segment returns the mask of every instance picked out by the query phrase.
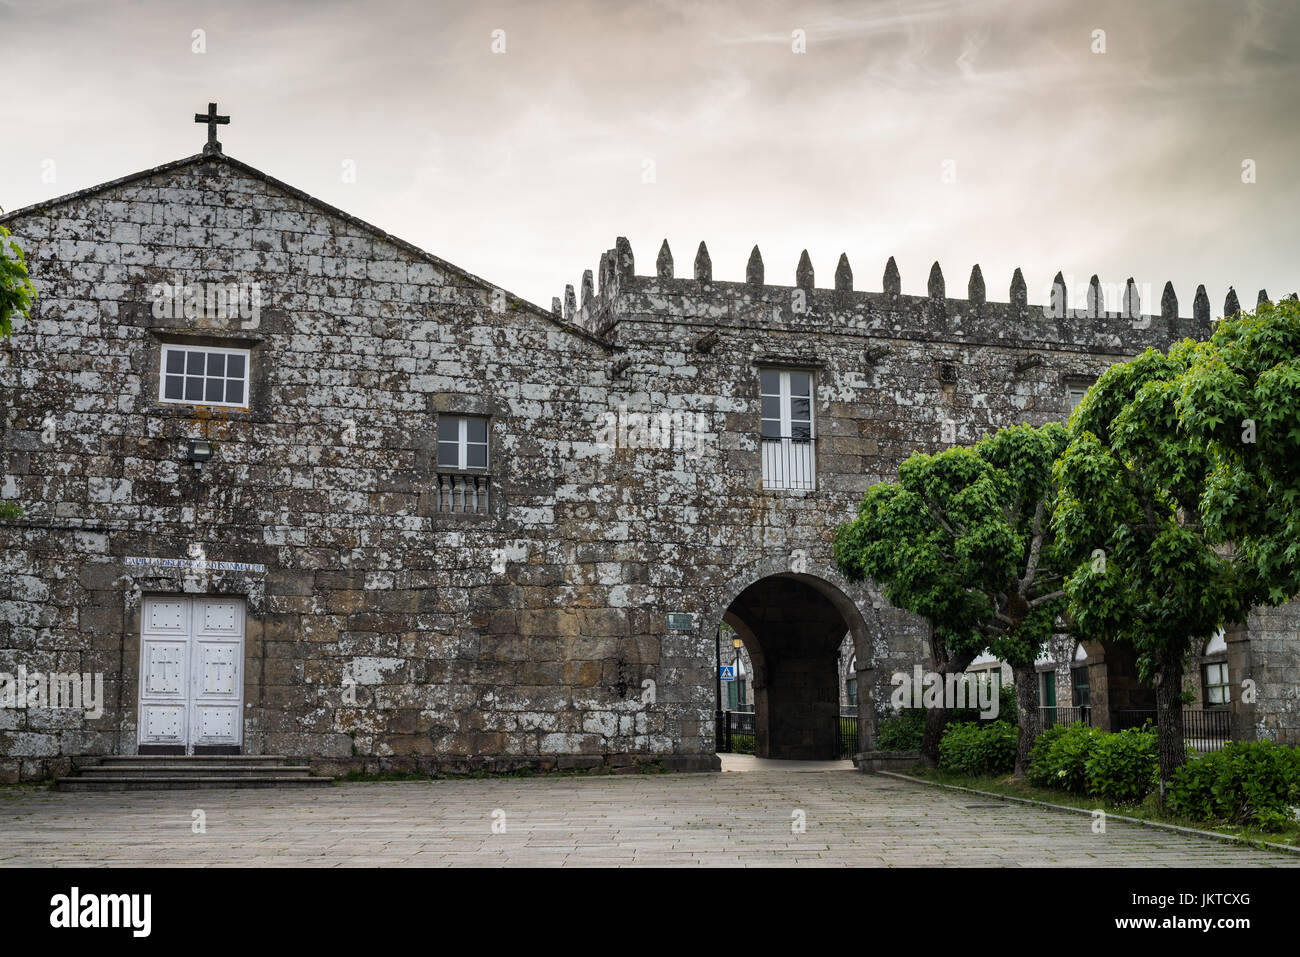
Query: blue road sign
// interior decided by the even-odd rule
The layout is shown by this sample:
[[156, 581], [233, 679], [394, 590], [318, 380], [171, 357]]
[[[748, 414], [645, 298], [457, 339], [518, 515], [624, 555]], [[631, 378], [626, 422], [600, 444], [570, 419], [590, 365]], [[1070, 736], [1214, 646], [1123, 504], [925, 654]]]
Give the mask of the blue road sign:
[[725, 681], [731, 681], [735, 679], [734, 670], [734, 666], [720, 666], [720, 680]]

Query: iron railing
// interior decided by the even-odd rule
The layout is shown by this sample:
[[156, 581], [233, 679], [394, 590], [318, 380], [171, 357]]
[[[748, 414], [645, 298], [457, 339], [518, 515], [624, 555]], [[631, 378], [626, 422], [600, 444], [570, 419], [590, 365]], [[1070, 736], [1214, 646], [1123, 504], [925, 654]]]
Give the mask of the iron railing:
[[1060, 724], [1069, 724], [1080, 722], [1091, 726], [1091, 708], [1087, 706], [1075, 707], [1053, 706], [1039, 706], [1040, 726], [1044, 729]]
[[816, 489], [815, 463], [815, 438], [771, 438], [763, 437], [761, 441], [763, 485], [764, 489]]
[[838, 719], [839, 745], [839, 751], [840, 757], [851, 757], [859, 752], [859, 725], [857, 716], [841, 714]]
[[740, 753], [751, 754], [755, 753], [755, 714], [751, 711], [747, 712], [726, 710], [718, 713], [717, 750], [722, 753]]
[[[752, 712], [726, 710], [718, 713], [717, 750], [721, 753], [742, 753], [753, 754], [755, 750], [756, 715]], [[857, 715], [841, 715], [835, 717], [839, 757], [851, 757], [859, 751], [859, 724]]]
[[[1199, 752], [1216, 751], [1231, 741], [1230, 712], [1225, 709], [1182, 709], [1182, 718], [1185, 744]], [[1128, 709], [1116, 711], [1116, 729], [1121, 731], [1150, 724], [1153, 728], [1158, 726], [1157, 711], [1148, 709]]]

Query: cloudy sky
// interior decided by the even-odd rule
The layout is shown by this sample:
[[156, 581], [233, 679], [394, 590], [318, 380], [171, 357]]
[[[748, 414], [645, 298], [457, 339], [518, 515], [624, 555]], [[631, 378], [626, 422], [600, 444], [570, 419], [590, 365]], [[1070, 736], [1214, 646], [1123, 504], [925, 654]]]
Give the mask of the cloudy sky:
[[227, 153], [544, 306], [622, 234], [631, 240], [640, 272], [649, 272], [665, 236], [686, 276], [699, 240], [707, 240], [717, 278], [740, 280], [751, 245], [761, 245], [769, 282], [791, 284], [800, 249], [808, 248], [821, 286], [831, 285], [836, 258], [846, 250], [859, 288], [878, 290], [885, 259], [896, 256], [905, 292], [922, 292], [932, 260], [942, 263], [951, 293], [961, 294], [972, 263], [981, 263], [991, 298], [1005, 299], [1012, 270], [1020, 264], [1038, 303], [1057, 268], [1079, 286], [1095, 271], [1106, 283], [1132, 276], [1155, 291], [1172, 278], [1186, 315], [1197, 283], [1204, 281], [1217, 311], [1230, 282], [1249, 306], [1262, 286], [1276, 296], [1300, 288], [1300, 5], [1291, 0], [1019, 0], [777, 3], [764, 0], [525, 0], [510, 2], [0, 0], [0, 41], [7, 91], [0, 101], [0, 205], [9, 210], [198, 152], [206, 135], [191, 117], [214, 98], [233, 123], [219, 132]]

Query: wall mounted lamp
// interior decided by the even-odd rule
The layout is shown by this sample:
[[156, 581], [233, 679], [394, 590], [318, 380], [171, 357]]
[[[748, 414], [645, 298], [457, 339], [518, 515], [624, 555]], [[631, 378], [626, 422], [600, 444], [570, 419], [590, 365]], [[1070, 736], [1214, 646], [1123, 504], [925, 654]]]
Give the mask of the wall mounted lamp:
[[196, 470], [201, 469], [202, 464], [210, 460], [215, 452], [212, 443], [204, 439], [189, 439], [187, 455], [188, 460], [193, 462]]

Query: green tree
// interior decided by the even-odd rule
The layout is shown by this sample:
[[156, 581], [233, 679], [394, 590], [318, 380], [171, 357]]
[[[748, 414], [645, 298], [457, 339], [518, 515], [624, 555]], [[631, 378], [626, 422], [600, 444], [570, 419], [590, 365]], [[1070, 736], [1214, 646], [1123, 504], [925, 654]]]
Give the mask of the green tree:
[[[944, 675], [964, 672], [974, 657], [987, 649], [1013, 666], [1021, 733], [1016, 764], [1017, 776], [1026, 772], [1031, 744], [1039, 726], [1038, 690], [1033, 665], [1065, 604], [1051, 526], [1051, 510], [1056, 497], [1051, 466], [1067, 442], [1063, 426], [1051, 424], [1039, 428], [1023, 425], [1001, 430], [970, 447], [955, 447], [933, 455], [915, 454], [900, 466], [897, 483], [874, 484], [864, 496], [856, 519], [837, 528], [833, 544], [836, 564], [852, 581], [870, 577], [894, 605], [924, 617], [931, 626], [932, 669]], [[939, 738], [951, 714], [945, 709], [928, 710], [922, 752], [937, 761]]]
[[[15, 318], [29, 316], [31, 307], [36, 297], [36, 292], [30, 281], [23, 253], [6, 228], [0, 225], [0, 338], [7, 340], [11, 337]], [[21, 517], [21, 509], [14, 503], [0, 500], [0, 520]]]
[[1179, 419], [1189, 438], [1203, 446], [1210, 456], [1210, 473], [1199, 505], [1208, 536], [1220, 544], [1231, 543], [1265, 604], [1287, 602], [1300, 593], [1300, 303], [1292, 296], [1278, 303], [1262, 302], [1255, 315], [1243, 314], [1220, 322], [1209, 342], [1197, 346], [1191, 364], [1182, 377], [1176, 407]]
[[31, 284], [22, 250], [5, 227], [0, 226], [0, 337], [7, 339], [11, 336], [14, 319], [18, 317], [28, 317], [37, 293]]
[[1241, 621], [1257, 595], [1239, 560], [1207, 533], [1199, 507], [1214, 462], [1204, 446], [1180, 427], [1177, 410], [1184, 376], [1197, 353], [1198, 344], [1186, 339], [1165, 355], [1151, 349], [1132, 361], [1110, 367], [1087, 393], [1069, 421], [1069, 444], [1055, 466], [1060, 491], [1054, 519], [1059, 555], [1069, 570], [1066, 585], [1073, 630], [1082, 637], [1126, 643], [1135, 648], [1140, 678], [1154, 687], [1159, 728], [1159, 766], [1164, 782], [1185, 760], [1181, 697], [1185, 661], [1191, 649], [1210, 637], [1224, 621]]

